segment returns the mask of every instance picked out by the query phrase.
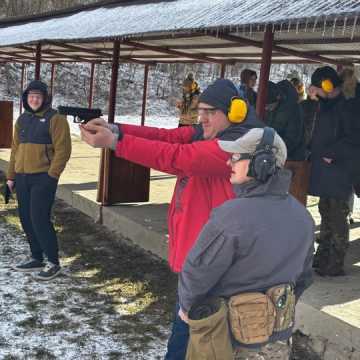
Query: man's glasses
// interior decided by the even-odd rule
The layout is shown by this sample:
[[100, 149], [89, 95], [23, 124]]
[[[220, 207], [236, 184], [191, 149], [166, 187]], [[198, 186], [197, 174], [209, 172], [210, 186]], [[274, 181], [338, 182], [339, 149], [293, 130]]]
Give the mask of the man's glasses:
[[213, 116], [216, 112], [219, 109], [213, 108], [204, 108], [198, 107], [198, 109], [197, 109], [200, 116], [202, 115], [209, 116]]
[[251, 159], [252, 155], [253, 154], [247, 153], [238, 154], [240, 153], [235, 153], [231, 155], [230, 160], [233, 164], [239, 161], [244, 160]]

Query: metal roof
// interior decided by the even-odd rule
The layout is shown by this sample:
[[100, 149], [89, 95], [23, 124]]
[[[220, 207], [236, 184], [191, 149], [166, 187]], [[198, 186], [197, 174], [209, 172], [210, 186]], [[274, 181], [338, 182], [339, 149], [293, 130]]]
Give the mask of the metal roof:
[[267, 0], [196, 0], [150, 1], [121, 1], [107, 0], [94, 5], [78, 7], [30, 17], [0, 20], [0, 61], [12, 61], [29, 62], [34, 61], [36, 44], [42, 43], [42, 60], [55, 63], [68, 61], [91, 62], [110, 62], [112, 57], [113, 39], [121, 40], [120, 61], [127, 62], [153, 63], [158, 62], [206, 62], [225, 63], [244, 62], [248, 63], [260, 61], [263, 36], [265, 27], [270, 26], [275, 32], [274, 62], [327, 62], [331, 63], [348, 62], [360, 62], [360, 8], [360, 0]]

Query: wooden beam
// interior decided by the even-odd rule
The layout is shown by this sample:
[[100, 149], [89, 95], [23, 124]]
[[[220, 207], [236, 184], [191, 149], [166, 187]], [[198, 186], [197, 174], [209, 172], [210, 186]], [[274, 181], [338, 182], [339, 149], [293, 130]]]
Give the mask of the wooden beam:
[[39, 42], [36, 47], [35, 65], [35, 80], [40, 80], [41, 61], [41, 45]]
[[220, 78], [224, 78], [225, 77], [226, 69], [226, 64], [222, 63], [224, 64], [221, 64], [220, 71]]
[[264, 36], [263, 47], [262, 61], [260, 71], [260, 75], [258, 93], [256, 106], [256, 110], [258, 117], [263, 121], [265, 113], [265, 108], [267, 97], [267, 91], [270, 71], [272, 50], [273, 46], [274, 34], [271, 27], [267, 26]]
[[[59, 43], [52, 41], [47, 41], [48, 44], [58, 47], [61, 47], [70, 50], [80, 52], [85, 52], [99, 56], [99, 55], [102, 57], [111, 58], [111, 53], [109, 53], [102, 51], [92, 49], [84, 48], [80, 46], [71, 45], [66, 43]], [[109, 49], [110, 52], [113, 49]], [[55, 50], [58, 51], [60, 50]]]
[[[109, 100], [108, 121], [110, 124], [114, 123], [115, 117], [116, 98], [118, 77], [119, 64], [120, 46], [120, 41], [116, 40], [114, 43], [112, 61], [111, 79], [110, 86]], [[103, 149], [103, 166], [102, 197], [101, 201], [102, 205], [109, 205], [110, 201], [110, 183], [111, 173], [110, 175], [111, 167], [111, 150], [107, 149]]]
[[146, 107], [147, 94], [148, 80], [149, 66], [147, 65], [145, 65], [144, 70], [144, 76], [143, 95], [142, 105], [141, 122], [141, 126], [144, 126], [145, 123]]
[[[88, 63], [92, 63], [94, 62], [93, 58], [89, 59], [76, 55], [63, 54], [60, 52], [54, 50], [44, 49], [42, 50], [43, 58], [49, 60], [47, 61], [56, 60], [59, 62], [73, 62]], [[130, 62], [139, 64], [143, 65], [146, 64], [153, 65], [156, 64], [152, 61], [145, 62], [140, 60], [134, 59], [131, 56], [127, 59], [129, 63]], [[106, 58], [106, 61], [102, 58], [97, 58], [99, 63], [100, 62], [112, 62], [111, 58]], [[19, 46], [19, 49], [20, 48], [27, 51], [32, 51], [34, 50], [30, 47], [26, 46]], [[47, 58], [44, 54], [49, 54], [55, 57], [51, 58], [47, 59]], [[69, 61], [67, 60], [63, 60], [63, 58], [71, 59], [73, 59]], [[56, 59], [58, 58], [62, 59], [59, 61]], [[31, 56], [28, 58], [32, 60]]]
[[13, 58], [24, 59], [30, 61], [34, 61], [34, 57], [32, 56], [27, 56], [20, 54], [17, 52], [10, 52], [1, 51], [0, 49], [0, 54], [4, 55], [5, 56], [11, 56]]
[[298, 45], [305, 44], [303, 45], [310, 44], [321, 44], [319, 45], [328, 44], [339, 44], [356, 43], [360, 42], [360, 37], [354, 37], [351, 39], [348, 35], [347, 37], [343, 37], [325, 38], [324, 37], [320, 38], [298, 39], [280, 39], [275, 41], [276, 46], [277, 45]]
[[55, 71], [56, 66], [55, 64], [51, 64], [51, 72], [50, 89], [50, 93], [52, 97], [54, 93], [54, 87]]
[[119, 66], [120, 44], [120, 40], [115, 40], [114, 43], [113, 53], [112, 60], [111, 81], [110, 84], [109, 103], [108, 122], [110, 123], [114, 123], [115, 115], [116, 98], [117, 86], [118, 74]]
[[120, 40], [123, 44], [131, 46], [142, 49], [149, 50], [166, 54], [174, 55], [179, 57], [183, 57], [196, 60], [200, 60], [204, 62], [221, 64], [223, 61], [205, 56], [201, 56], [199, 55], [186, 53], [171, 49], [166, 47], [166, 48], [162, 47], [144, 44], [126, 40]]
[[[276, 51], [286, 55], [293, 56], [321, 63], [325, 63], [332, 64], [336, 65], [343, 62], [336, 60], [327, 58], [322, 56], [305, 54], [303, 52], [295, 50], [285, 48], [280, 46], [274, 45], [273, 47], [273, 51]], [[227, 34], [219, 34], [218, 37], [227, 40], [250, 46], [258, 47], [262, 48], [263, 46], [262, 42], [245, 38], [240, 37]]]
[[[262, 53], [260, 52], [254, 52], [238, 53], [234, 52], [228, 53], [208, 52], [210, 53], [199, 53], [199, 54], [208, 56], [212, 57], [227, 58], [257, 58], [261, 59]], [[328, 50], [326, 51], [304, 51], [303, 54], [310, 55], [332, 55], [336, 56], [347, 55], [355, 55], [360, 56], [360, 50], [348, 50], [344, 51], [338, 50]], [[124, 55], [120, 58], [125, 59], [134, 57], [138, 59], [162, 59], [166, 58], [175, 59], [179, 57], [172, 55], [150, 55], [134, 54], [134, 53], [130, 56]], [[279, 58], [286, 57], [287, 55], [278, 52], [274, 52], [272, 57]]]
[[[82, 57], [74, 55], [68, 55], [68, 54], [65, 56], [59, 52], [47, 49], [42, 49], [42, 54], [48, 54], [53, 56], [53, 59], [60, 58], [64, 58], [73, 59], [75, 63], [76, 62], [87, 62], [90, 61]], [[24, 45], [18, 47], [27, 50], [32, 50], [32, 48], [27, 46], [22, 46]]]
[[25, 68], [25, 65], [26, 64], [22, 63], [21, 70], [21, 77], [20, 88], [19, 105], [19, 114], [22, 114], [22, 110], [23, 106], [22, 101], [22, 95], [24, 87]]
[[95, 63], [91, 63], [90, 76], [89, 96], [88, 101], [88, 107], [91, 108], [92, 108], [93, 100], [93, 93], [94, 81], [95, 67]]

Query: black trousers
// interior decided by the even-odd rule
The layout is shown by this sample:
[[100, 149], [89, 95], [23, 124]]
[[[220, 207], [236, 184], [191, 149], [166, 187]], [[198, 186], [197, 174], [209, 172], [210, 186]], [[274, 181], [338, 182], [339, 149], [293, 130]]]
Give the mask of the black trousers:
[[44, 261], [44, 256], [52, 263], [57, 265], [59, 264], [57, 236], [53, 225], [51, 221], [51, 210], [54, 203], [58, 181], [50, 176], [46, 173], [40, 173], [36, 174], [17, 174], [15, 179], [16, 183], [16, 190], [19, 208], [19, 214], [21, 223], [30, 245], [32, 257], [40, 261]]

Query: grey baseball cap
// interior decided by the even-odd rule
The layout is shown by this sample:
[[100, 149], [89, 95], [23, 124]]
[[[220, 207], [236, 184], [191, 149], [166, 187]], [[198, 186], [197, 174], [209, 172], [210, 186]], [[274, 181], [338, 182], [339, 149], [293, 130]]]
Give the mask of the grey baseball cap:
[[[264, 130], [263, 128], [254, 128], [249, 130], [246, 134], [234, 141], [218, 141], [220, 148], [226, 152], [232, 153], [247, 154], [251, 154], [255, 152], [257, 146], [260, 142], [263, 136]], [[279, 167], [283, 167], [285, 163], [287, 156], [287, 149], [285, 144], [281, 137], [276, 133], [275, 134], [274, 141], [272, 149], [276, 159], [276, 165]]]

